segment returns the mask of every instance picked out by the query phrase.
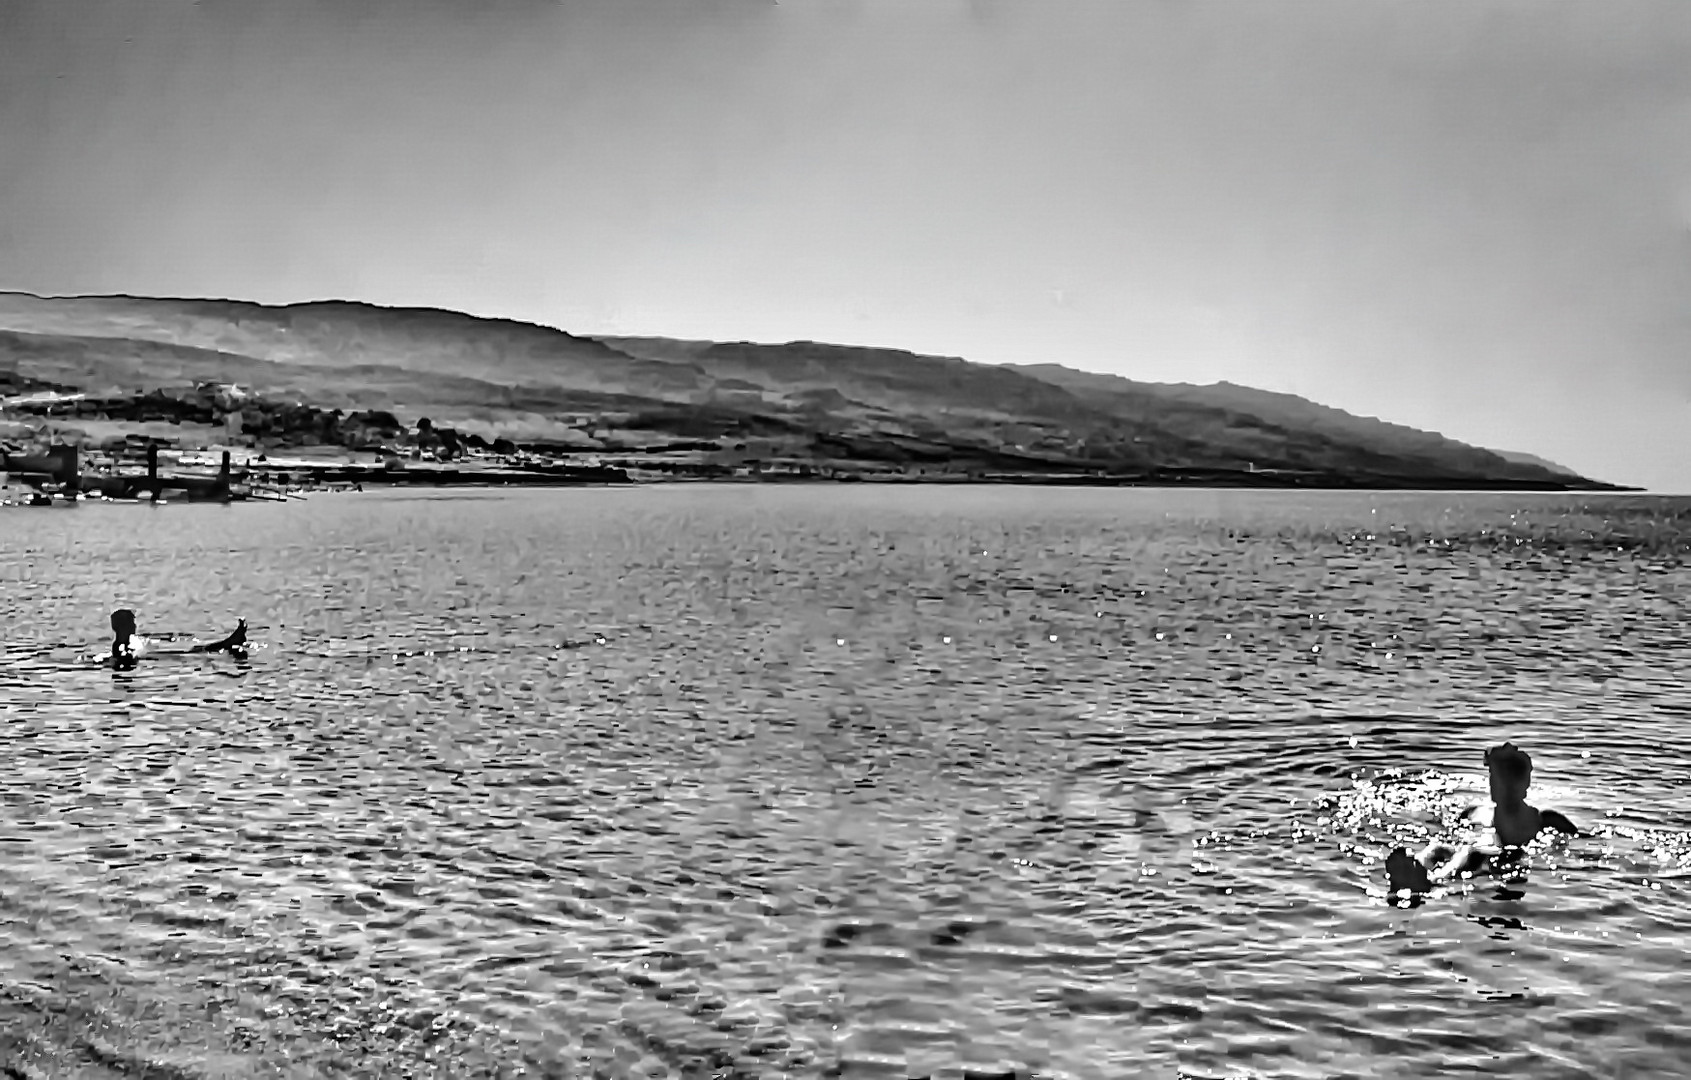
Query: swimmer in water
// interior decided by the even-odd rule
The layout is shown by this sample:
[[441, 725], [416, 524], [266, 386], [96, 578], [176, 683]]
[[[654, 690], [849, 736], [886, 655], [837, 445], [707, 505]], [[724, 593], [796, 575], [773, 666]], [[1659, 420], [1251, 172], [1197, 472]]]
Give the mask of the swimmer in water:
[[[146, 640], [136, 636], [136, 617], [131, 609], [120, 609], [113, 612], [110, 619], [114, 635], [111, 651], [111, 661], [114, 667], [121, 669], [134, 668], [139, 652], [146, 651]], [[226, 652], [239, 660], [247, 657], [246, 640], [247, 628], [245, 619], [240, 619], [236, 630], [220, 641], [192, 647], [183, 651], [184, 654], [199, 653]]]
[[1457, 847], [1438, 842], [1431, 843], [1417, 856], [1411, 856], [1403, 846], [1395, 849], [1386, 859], [1390, 894], [1429, 892], [1435, 884], [1515, 861], [1542, 830], [1547, 829], [1573, 836], [1581, 835], [1572, 822], [1558, 811], [1534, 807], [1525, 801], [1532, 774], [1532, 760], [1527, 753], [1507, 741], [1486, 751], [1484, 760], [1488, 768], [1491, 803], [1469, 806], [1460, 816], [1485, 829], [1488, 834], [1474, 844]]

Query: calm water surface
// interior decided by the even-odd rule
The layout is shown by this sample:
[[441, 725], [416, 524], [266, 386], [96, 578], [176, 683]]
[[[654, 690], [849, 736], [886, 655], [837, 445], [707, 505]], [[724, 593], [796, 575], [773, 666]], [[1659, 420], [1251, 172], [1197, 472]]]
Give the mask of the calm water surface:
[[[1691, 789], [1683, 783], [1691, 753], [1691, 501], [1642, 498], [821, 487], [671, 487], [543, 492], [363, 493], [271, 506], [117, 506], [0, 510], [0, 1076], [16, 1077], [481, 1076], [633, 1077], [1174, 1076], [1661, 1076], [1691, 1073]], [[1386, 903], [1380, 860], [1393, 844], [1449, 834], [1456, 810], [1482, 793], [1481, 750], [1506, 737], [1534, 754], [1536, 801], [1560, 807], [1595, 835], [1544, 846], [1515, 880], [1479, 879], [1410, 909]], [[144, 631], [219, 636], [244, 614], [258, 646], [249, 659], [161, 656], [126, 674], [88, 664], [117, 605], [136, 608]]]

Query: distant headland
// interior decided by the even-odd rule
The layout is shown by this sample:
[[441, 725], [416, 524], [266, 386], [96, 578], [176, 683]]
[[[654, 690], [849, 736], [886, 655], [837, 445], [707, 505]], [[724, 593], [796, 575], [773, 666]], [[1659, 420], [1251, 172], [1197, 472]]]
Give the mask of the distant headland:
[[224, 458], [221, 482], [202, 470], [229, 451], [241, 482], [275, 472], [303, 482], [552, 483], [698, 479], [762, 481], [964, 482], [1484, 490], [1627, 491], [1528, 455], [1493, 451], [1280, 394], [1224, 383], [1207, 386], [1144, 383], [1047, 364], [996, 366], [888, 349], [801, 342], [762, 344], [576, 335], [542, 326], [433, 309], [387, 308], [343, 300], [272, 306], [239, 301], [100, 296], [45, 297], [0, 292], [0, 468], [51, 483], [67, 447], [112, 490], [131, 491], [141, 457], [167, 455], [189, 489], [227, 494], [230, 468]]

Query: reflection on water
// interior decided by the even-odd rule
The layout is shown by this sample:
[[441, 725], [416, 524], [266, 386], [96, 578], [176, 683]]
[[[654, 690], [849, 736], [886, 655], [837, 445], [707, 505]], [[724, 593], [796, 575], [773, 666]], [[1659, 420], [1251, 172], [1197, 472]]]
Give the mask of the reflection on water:
[[[1424, 1076], [1468, 1068], [1536, 1076], [1677, 1075], [1691, 1065], [1686, 751], [1690, 505], [1651, 498], [932, 489], [682, 488], [344, 496], [282, 506], [8, 510], [0, 521], [0, 724], [0, 1072], [31, 1076], [885, 1076], [967, 1075]], [[1450, 831], [1457, 809], [1483, 794], [1480, 751], [1508, 737], [1535, 755], [1534, 801], [1562, 809], [1595, 835], [1537, 850], [1524, 876], [1476, 880], [1409, 911], [1384, 903], [1382, 854]], [[161, 657], [125, 674], [89, 665], [115, 606], [135, 607], [145, 632], [219, 637], [239, 614], [251, 619], [252, 657]]]

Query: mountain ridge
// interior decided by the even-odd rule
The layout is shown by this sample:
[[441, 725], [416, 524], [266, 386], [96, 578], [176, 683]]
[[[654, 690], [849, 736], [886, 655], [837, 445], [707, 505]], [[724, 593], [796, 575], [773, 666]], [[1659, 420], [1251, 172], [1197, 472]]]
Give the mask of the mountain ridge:
[[573, 452], [656, 453], [682, 445], [708, 470], [759, 469], [772, 463], [876, 477], [986, 478], [1005, 474], [1084, 477], [1129, 482], [1204, 476], [1220, 481], [1297, 482], [1312, 486], [1439, 486], [1613, 488], [1524, 455], [1509, 456], [1387, 421], [1359, 417], [1297, 397], [1231, 385], [1156, 384], [1047, 364], [985, 364], [899, 349], [802, 340], [777, 344], [623, 335], [584, 335], [504, 317], [335, 299], [286, 304], [112, 294], [55, 297], [0, 291], [0, 374], [83, 392], [135, 394], [210, 382], [251, 384], [252, 393], [326, 410], [353, 408], [422, 415], [493, 435], [567, 444]]
[[1263, 390], [1224, 380], [1209, 384], [1144, 382], [1113, 374], [1083, 372], [1053, 364], [1010, 365], [1069, 389], [1126, 389], [1173, 401], [1187, 402], [1222, 408], [1272, 421], [1283, 426], [1327, 431], [1393, 447], [1397, 453], [1412, 457], [1453, 453], [1486, 455], [1504, 463], [1533, 465], [1571, 477], [1579, 474], [1533, 455], [1498, 451], [1376, 417], [1359, 415], [1285, 392]]

